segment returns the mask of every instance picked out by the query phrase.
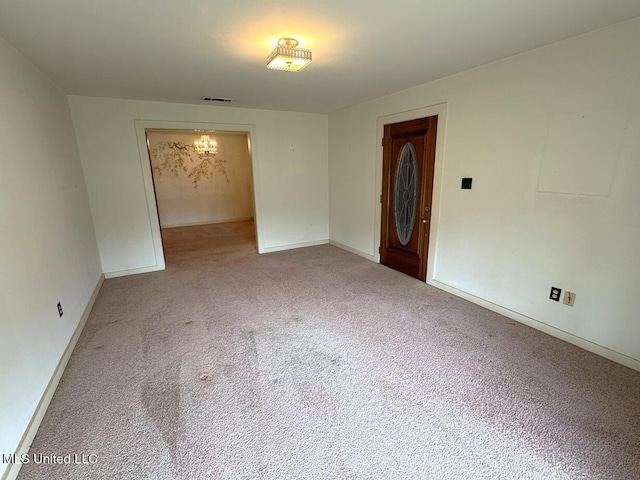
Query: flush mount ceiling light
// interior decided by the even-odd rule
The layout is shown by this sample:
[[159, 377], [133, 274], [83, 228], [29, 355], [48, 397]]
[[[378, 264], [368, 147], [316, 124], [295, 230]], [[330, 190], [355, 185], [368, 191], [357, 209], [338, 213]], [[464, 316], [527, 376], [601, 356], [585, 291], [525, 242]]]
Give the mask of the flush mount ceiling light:
[[312, 54], [311, 50], [297, 48], [298, 44], [298, 40], [291, 38], [280, 38], [276, 47], [267, 58], [267, 67], [271, 69], [286, 71], [297, 72], [309, 64], [312, 59]]
[[196, 152], [202, 154], [207, 154], [207, 155], [211, 153], [215, 154], [217, 151], [217, 144], [215, 140], [210, 139], [209, 135], [202, 135], [200, 139], [195, 141], [193, 146]]

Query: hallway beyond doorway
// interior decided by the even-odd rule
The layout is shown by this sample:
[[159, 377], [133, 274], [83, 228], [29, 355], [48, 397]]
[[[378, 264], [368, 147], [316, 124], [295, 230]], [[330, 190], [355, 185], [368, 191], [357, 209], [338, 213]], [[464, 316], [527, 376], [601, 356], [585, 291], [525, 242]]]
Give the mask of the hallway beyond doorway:
[[188, 259], [202, 256], [244, 254], [256, 251], [255, 225], [254, 220], [168, 228], [162, 228], [162, 234], [166, 264], [170, 265]]

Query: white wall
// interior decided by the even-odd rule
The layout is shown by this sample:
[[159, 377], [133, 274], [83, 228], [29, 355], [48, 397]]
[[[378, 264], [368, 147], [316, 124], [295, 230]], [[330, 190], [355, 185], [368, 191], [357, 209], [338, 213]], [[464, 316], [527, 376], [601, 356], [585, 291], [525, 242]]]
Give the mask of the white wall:
[[328, 120], [326, 115], [176, 104], [71, 96], [69, 100], [85, 175], [104, 273], [138, 270], [156, 264], [152, 233], [134, 122], [138, 120], [177, 122], [198, 122], [222, 124], [247, 124], [255, 126], [256, 138], [251, 138], [256, 201], [264, 252], [301, 244], [326, 241], [328, 237]]
[[[201, 133], [192, 131], [163, 131], [148, 131], [147, 136], [149, 144], [151, 163], [154, 168], [153, 176], [160, 221], [162, 228], [212, 223], [228, 222], [253, 218], [253, 186], [251, 170], [251, 161], [247, 134], [218, 132], [210, 134], [211, 139], [217, 141], [217, 153], [208, 157], [211, 162], [219, 160], [224, 171], [214, 169], [210, 178], [201, 177], [195, 187], [188, 175], [189, 171], [178, 170], [177, 175], [168, 170], [157, 170], [169, 156], [170, 150], [165, 146], [170, 143], [180, 143], [191, 146], [195, 140], [199, 140]], [[188, 169], [200, 163], [200, 157], [193, 151], [189, 151], [182, 156], [188, 159]]]
[[[0, 453], [8, 454], [15, 451], [76, 328], [102, 274], [82, 171], [66, 96], [4, 40], [0, 39], [0, 223], [2, 230], [0, 237], [0, 444]], [[58, 317], [57, 304], [60, 300], [65, 315]]]
[[[640, 190], [637, 185], [640, 174], [640, 18], [575, 38], [331, 114], [329, 118], [330, 239], [370, 256], [378, 253], [374, 238], [379, 226], [376, 210], [379, 188], [376, 178], [378, 147], [376, 124], [379, 117], [446, 102], [447, 106], [438, 226], [430, 241], [436, 241], [435, 266], [429, 274], [435, 282], [512, 311], [515, 318], [533, 319], [613, 351], [616, 359], [638, 367], [640, 358], [640, 325], [636, 299], [640, 297]], [[552, 284], [578, 294], [573, 308], [547, 300]], [[460, 190], [461, 177], [473, 176], [473, 190]]]

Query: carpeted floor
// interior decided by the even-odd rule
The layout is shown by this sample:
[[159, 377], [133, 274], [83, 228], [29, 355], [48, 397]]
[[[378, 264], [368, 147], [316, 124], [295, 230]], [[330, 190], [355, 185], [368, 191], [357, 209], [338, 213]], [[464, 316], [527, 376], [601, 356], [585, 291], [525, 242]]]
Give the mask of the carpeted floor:
[[[632, 479], [640, 477], [640, 374], [522, 325], [394, 271], [328, 245], [261, 255], [256, 254], [251, 225], [219, 226], [223, 247], [200, 251], [187, 245], [181, 251], [170, 239], [184, 236], [177, 230], [164, 235], [168, 264], [166, 271], [106, 280], [32, 447], [32, 453], [95, 455], [95, 465], [23, 465], [19, 479]], [[202, 236], [215, 239], [215, 233], [203, 228]], [[184, 234], [196, 244], [207, 241]]]
[[177, 264], [184, 260], [211, 255], [220, 256], [224, 255], [227, 261], [231, 261], [235, 258], [257, 251], [256, 246], [255, 225], [254, 220], [190, 226], [184, 227], [162, 229], [163, 248], [167, 265]]

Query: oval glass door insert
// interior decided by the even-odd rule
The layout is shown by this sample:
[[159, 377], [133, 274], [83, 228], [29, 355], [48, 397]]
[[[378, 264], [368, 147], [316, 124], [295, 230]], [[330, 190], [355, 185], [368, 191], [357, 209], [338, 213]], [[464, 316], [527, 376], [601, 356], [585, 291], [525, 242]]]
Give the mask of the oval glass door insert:
[[415, 149], [411, 142], [406, 142], [400, 153], [396, 170], [394, 190], [394, 199], [393, 208], [397, 235], [401, 245], [406, 246], [409, 242], [414, 229], [418, 196], [417, 183], [417, 161]]

